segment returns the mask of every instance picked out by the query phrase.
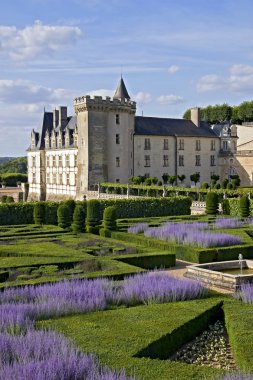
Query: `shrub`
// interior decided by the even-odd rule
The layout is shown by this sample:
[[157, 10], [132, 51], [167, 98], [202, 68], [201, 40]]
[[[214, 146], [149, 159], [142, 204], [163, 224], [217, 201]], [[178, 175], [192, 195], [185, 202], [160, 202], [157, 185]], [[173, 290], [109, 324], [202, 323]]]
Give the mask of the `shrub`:
[[44, 201], [45, 207], [45, 223], [48, 224], [53, 225], [57, 225], [58, 223], [57, 214], [57, 210], [60, 204], [59, 203], [59, 202], [46, 201], [45, 203]]
[[233, 184], [231, 183], [227, 183], [227, 188], [228, 190], [232, 190], [233, 188]]
[[28, 203], [16, 203], [2, 204], [0, 207], [0, 225], [12, 225], [29, 224], [33, 224], [33, 213], [34, 203], [30, 203], [26, 202]]
[[218, 194], [213, 192], [209, 192], [206, 196], [206, 214], [211, 215], [216, 215], [218, 212], [218, 205], [219, 207], [218, 198]]
[[45, 223], [45, 203], [43, 202], [36, 202], [34, 206], [33, 213], [34, 223], [37, 224], [41, 225]]
[[226, 189], [228, 184], [228, 179], [224, 178], [226, 179], [223, 179], [221, 183], [221, 187], [222, 189]]
[[112, 206], [106, 207], [103, 213], [103, 225], [105, 229], [114, 230], [116, 230], [116, 207]]
[[72, 229], [74, 233], [84, 232], [85, 230], [85, 226], [86, 208], [86, 203], [84, 204], [77, 204], [74, 211], [73, 218]]
[[92, 199], [87, 202], [87, 209], [86, 228], [87, 232], [91, 233], [98, 234], [99, 230], [100, 219], [100, 203], [98, 200]]
[[250, 201], [247, 195], [243, 195], [240, 199], [239, 203], [240, 211], [240, 216], [243, 218], [245, 218], [249, 216], [250, 214]]
[[221, 187], [220, 183], [216, 183], [214, 187], [216, 189], [220, 189]]
[[2, 173], [1, 175], [2, 183], [5, 182], [3, 183], [7, 186], [13, 187], [16, 187], [17, 182], [27, 182], [27, 174], [19, 173]]
[[67, 203], [66, 205], [64, 202], [58, 207], [57, 211], [58, 223], [59, 227], [66, 229], [67, 228], [71, 226], [72, 219], [71, 214], [70, 208]]
[[7, 196], [5, 195], [4, 194], [1, 198], [1, 202], [3, 203], [7, 203]]
[[11, 196], [7, 196], [6, 199], [6, 203], [13, 203], [14, 202], [14, 198]]
[[209, 187], [208, 183], [207, 182], [203, 182], [201, 186], [202, 189], [208, 189]]

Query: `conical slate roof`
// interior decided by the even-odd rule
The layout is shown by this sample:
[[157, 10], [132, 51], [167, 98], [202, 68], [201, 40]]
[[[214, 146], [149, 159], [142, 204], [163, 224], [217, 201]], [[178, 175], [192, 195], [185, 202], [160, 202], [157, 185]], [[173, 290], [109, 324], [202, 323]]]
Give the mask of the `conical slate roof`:
[[119, 82], [118, 86], [113, 97], [113, 99], [130, 99], [130, 97], [127, 90], [124, 82], [122, 76]]

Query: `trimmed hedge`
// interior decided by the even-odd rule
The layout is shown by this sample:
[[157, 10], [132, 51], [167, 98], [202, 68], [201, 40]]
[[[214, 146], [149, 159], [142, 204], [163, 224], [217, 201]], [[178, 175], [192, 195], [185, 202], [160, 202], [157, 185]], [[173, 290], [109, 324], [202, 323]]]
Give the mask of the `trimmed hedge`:
[[[240, 217], [240, 198], [227, 198], [223, 200], [223, 210], [224, 214], [229, 215], [233, 217]], [[250, 202], [250, 216], [253, 216], [253, 200], [249, 200]]]
[[214, 215], [218, 214], [218, 209], [219, 205], [218, 194], [217, 194], [213, 192], [209, 192], [206, 196], [206, 214], [209, 215]]
[[59, 227], [64, 228], [64, 229], [70, 227], [72, 222], [72, 211], [67, 203], [66, 205], [64, 201], [58, 208], [57, 211], [58, 223]]
[[86, 203], [81, 203], [83, 204], [77, 204], [74, 211], [73, 218], [72, 229], [74, 233], [84, 232], [85, 231], [85, 227], [86, 209]]
[[7, 271], [0, 271], [0, 282], [4, 282], [7, 281], [7, 280], [9, 276], [9, 272]]
[[239, 202], [240, 212], [240, 216], [243, 218], [249, 217], [250, 213], [250, 201], [247, 195], [243, 195], [240, 199]]
[[0, 225], [12, 225], [29, 224], [33, 224], [33, 215], [34, 203], [11, 203], [9, 204], [4, 204], [0, 205]]
[[36, 202], [34, 206], [33, 215], [34, 219], [34, 223], [40, 225], [45, 224], [45, 203], [43, 202]]
[[26, 183], [28, 179], [28, 178], [27, 174], [21, 173], [1, 173], [0, 176], [0, 181], [5, 182], [6, 184], [6, 186], [15, 187], [17, 186], [17, 182], [22, 182]]
[[102, 219], [103, 212], [106, 207], [112, 206], [116, 206], [116, 212], [117, 218], [123, 219], [124, 218], [135, 218], [155, 216], [185, 215], [190, 215], [191, 213], [190, 206], [191, 208], [191, 200], [189, 197], [177, 196], [179, 197], [167, 198], [154, 198], [128, 199], [116, 200], [112, 199], [108, 200], [99, 200], [100, 208], [98, 216], [99, 220], [103, 220]]
[[97, 200], [93, 199], [87, 202], [87, 209], [86, 228], [87, 232], [90, 233], [98, 234], [99, 232], [99, 228], [100, 220], [103, 218], [99, 215], [101, 215], [101, 203]]
[[121, 257], [116, 259], [116, 260], [121, 261], [130, 265], [136, 266], [145, 269], [153, 270], [154, 269], [163, 268], [167, 268], [175, 266], [176, 262], [176, 255], [172, 253], [164, 253], [166, 254], [160, 253], [151, 253], [149, 254], [145, 254], [136, 256], [134, 255], [130, 255]]

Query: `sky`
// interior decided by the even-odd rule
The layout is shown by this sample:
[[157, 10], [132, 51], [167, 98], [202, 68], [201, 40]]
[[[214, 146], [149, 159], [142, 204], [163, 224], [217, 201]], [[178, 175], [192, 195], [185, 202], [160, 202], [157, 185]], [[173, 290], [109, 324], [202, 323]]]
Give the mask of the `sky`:
[[226, 103], [233, 105], [253, 99], [253, 0], [84, 0], [10, 0], [1, 2], [0, 23], [0, 156], [24, 156], [29, 145], [31, 129], [40, 130], [44, 109], [51, 111], [59, 105], [67, 105], [69, 115], [74, 115], [73, 100], [76, 96], [91, 95], [113, 96], [122, 72], [130, 97], [137, 102], [137, 115], [164, 117], [181, 118], [186, 109], [197, 106], [204, 107], [210, 104], [219, 104]]

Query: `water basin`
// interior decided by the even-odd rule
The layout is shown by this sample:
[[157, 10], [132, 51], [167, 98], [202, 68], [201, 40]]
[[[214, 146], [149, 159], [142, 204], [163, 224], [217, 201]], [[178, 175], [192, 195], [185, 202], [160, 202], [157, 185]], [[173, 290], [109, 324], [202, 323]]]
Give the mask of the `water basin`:
[[[253, 260], [247, 260], [243, 259], [243, 260], [226, 261], [192, 265], [187, 267], [187, 271], [185, 274], [186, 277], [194, 279], [199, 281], [208, 286], [234, 291], [238, 290], [243, 283], [248, 282], [253, 282]], [[241, 270], [241, 265], [242, 267], [242, 273]]]

